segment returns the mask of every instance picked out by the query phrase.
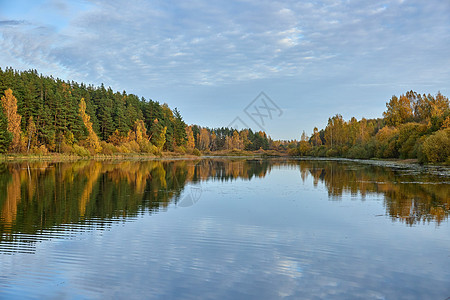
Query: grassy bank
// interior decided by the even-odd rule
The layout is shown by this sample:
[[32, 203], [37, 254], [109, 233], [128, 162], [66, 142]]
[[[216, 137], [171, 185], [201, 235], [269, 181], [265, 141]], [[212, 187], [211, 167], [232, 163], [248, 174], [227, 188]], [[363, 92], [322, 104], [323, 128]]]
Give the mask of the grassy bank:
[[255, 151], [233, 150], [222, 150], [220, 151], [214, 151], [196, 152], [195, 154], [191, 154], [176, 152], [163, 152], [159, 155], [131, 153], [120, 153], [109, 155], [100, 154], [96, 155], [84, 156], [73, 154], [49, 153], [44, 155], [30, 154], [4, 154], [0, 155], [0, 161], [66, 161], [89, 160], [91, 159], [100, 160], [137, 160], [171, 158], [189, 159], [207, 156], [220, 157], [226, 156], [227, 157], [278, 157], [282, 156], [284, 157], [288, 156], [287, 153], [271, 150], [264, 151], [264, 150]]

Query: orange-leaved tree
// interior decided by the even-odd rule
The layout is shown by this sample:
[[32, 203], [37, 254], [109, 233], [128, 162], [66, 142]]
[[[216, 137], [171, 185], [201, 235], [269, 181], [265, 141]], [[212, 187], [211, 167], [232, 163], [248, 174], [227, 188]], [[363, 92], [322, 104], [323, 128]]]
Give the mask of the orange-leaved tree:
[[94, 131], [92, 127], [92, 123], [90, 120], [90, 116], [86, 114], [86, 103], [84, 99], [85, 98], [82, 98], [79, 105], [79, 112], [85, 126], [88, 132], [88, 136], [86, 140], [87, 146], [92, 150], [93, 150], [98, 153], [102, 150], [98, 137]]
[[186, 126], [185, 131], [186, 129], [187, 141], [187, 148], [190, 149], [194, 149], [195, 145], [195, 141], [192, 129], [192, 126]]
[[7, 89], [4, 93], [5, 94], [1, 99], [4, 115], [6, 116], [8, 124], [7, 126], [7, 130], [12, 133], [13, 136], [12, 141], [9, 147], [11, 151], [16, 152], [21, 151], [21, 130], [20, 126], [22, 117], [17, 113], [17, 99], [15, 98], [11, 89]]

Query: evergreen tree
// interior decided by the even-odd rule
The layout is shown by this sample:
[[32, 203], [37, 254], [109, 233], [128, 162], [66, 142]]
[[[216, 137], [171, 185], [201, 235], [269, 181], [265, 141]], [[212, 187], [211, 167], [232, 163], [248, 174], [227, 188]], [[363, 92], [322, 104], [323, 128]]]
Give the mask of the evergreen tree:
[[0, 153], [5, 153], [8, 149], [12, 141], [12, 135], [8, 130], [7, 126], [8, 128], [7, 120], [1, 109], [0, 111]]
[[176, 145], [179, 146], [185, 145], [187, 140], [186, 129], [186, 125], [182, 118], [182, 117], [179, 111], [178, 111], [176, 107], [173, 112], [175, 118], [174, 123], [174, 137]]

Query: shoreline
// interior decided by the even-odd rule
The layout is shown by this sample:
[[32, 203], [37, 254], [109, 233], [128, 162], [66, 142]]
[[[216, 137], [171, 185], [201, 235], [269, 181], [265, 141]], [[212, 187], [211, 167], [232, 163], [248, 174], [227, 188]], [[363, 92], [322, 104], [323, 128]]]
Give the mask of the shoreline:
[[[420, 164], [417, 159], [359, 159], [332, 157], [290, 156], [285, 153], [278, 153], [278, 156], [273, 152], [269, 154], [258, 151], [254, 153], [250, 152], [233, 152], [225, 153], [221, 151], [220, 153], [205, 153], [200, 156], [185, 154], [165, 152], [160, 156], [142, 154], [110, 155], [99, 155], [84, 157], [74, 155], [54, 154], [37, 156], [35, 155], [4, 155], [0, 156], [0, 162], [9, 163], [51, 162], [52, 163], [66, 162], [89, 161], [167, 161], [190, 160], [216, 159], [237, 160], [253, 159], [262, 160], [297, 161], [333, 161], [347, 163], [355, 163], [368, 166], [381, 167], [390, 168], [397, 171], [404, 172], [412, 172], [418, 175], [424, 173], [441, 177], [450, 178], [450, 166], [442, 164]], [[442, 183], [450, 183], [446, 181]]]
[[81, 156], [70, 154], [59, 154], [59, 153], [43, 155], [12, 154], [0, 155], [0, 162], [33, 162], [37, 161], [66, 162], [72, 162], [83, 160], [121, 160], [125, 161], [156, 160], [180, 160], [211, 159], [218, 158], [227, 159], [252, 158], [271, 159], [294, 160], [309, 160], [355, 162], [374, 165], [396, 167], [404, 167], [408, 166], [418, 168], [435, 167], [439, 167], [450, 170], [450, 166], [445, 164], [423, 164], [419, 163], [418, 159], [380, 159], [376, 158], [366, 159], [359, 159], [340, 157], [325, 157], [303, 156], [291, 156], [284, 152], [272, 151], [265, 152], [257, 151], [252, 152], [248, 151], [231, 151], [206, 152], [201, 155], [186, 154], [171, 152], [164, 152], [159, 156], [148, 154], [127, 154], [105, 155]]

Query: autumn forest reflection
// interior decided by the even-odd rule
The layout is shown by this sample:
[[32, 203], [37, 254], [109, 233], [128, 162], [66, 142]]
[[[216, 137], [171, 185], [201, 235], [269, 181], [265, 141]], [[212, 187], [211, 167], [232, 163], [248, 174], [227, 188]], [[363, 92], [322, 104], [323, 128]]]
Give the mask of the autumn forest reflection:
[[203, 181], [215, 180], [228, 181], [239, 179], [250, 180], [256, 177], [263, 178], [274, 168], [298, 168], [301, 180], [306, 182], [310, 179], [315, 187], [326, 186], [330, 200], [338, 200], [344, 195], [352, 195], [363, 200], [370, 195], [382, 195], [387, 216], [410, 225], [422, 222], [435, 222], [439, 224], [448, 218], [450, 207], [450, 190], [447, 178], [434, 176], [403, 173], [399, 175], [398, 171], [392, 168], [346, 162], [313, 160], [294, 160], [290, 161], [249, 159], [201, 159], [197, 160], [139, 161], [103, 161], [4, 163], [0, 165], [0, 224], [1, 242], [13, 240], [15, 233], [35, 234], [43, 230], [54, 228], [62, 224], [79, 224], [88, 223], [93, 220], [97, 222], [134, 217], [146, 212], [154, 213], [166, 209], [170, 203], [177, 205], [187, 184], [199, 184]]

